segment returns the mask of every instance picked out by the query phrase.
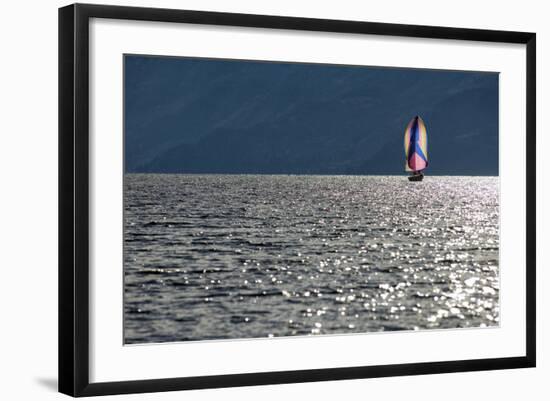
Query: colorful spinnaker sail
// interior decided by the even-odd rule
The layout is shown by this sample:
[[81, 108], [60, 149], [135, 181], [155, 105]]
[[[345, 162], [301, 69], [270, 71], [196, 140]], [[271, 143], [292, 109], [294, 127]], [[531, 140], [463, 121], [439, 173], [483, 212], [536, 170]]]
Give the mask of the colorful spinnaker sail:
[[406, 127], [404, 141], [406, 161], [405, 170], [418, 172], [424, 170], [428, 165], [427, 140], [427, 133], [425, 125], [422, 119], [418, 116], [415, 116]]

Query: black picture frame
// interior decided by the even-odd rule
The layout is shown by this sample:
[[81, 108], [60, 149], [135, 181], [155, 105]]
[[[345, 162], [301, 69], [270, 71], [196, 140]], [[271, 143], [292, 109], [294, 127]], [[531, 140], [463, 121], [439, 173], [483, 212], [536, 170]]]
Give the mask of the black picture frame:
[[[536, 139], [536, 37], [534, 33], [424, 26], [227, 13], [99, 5], [74, 4], [59, 9], [59, 343], [59, 391], [72, 396], [87, 396], [227, 387], [395, 376], [534, 367], [536, 362], [536, 313], [535, 309], [536, 251], [535, 147]], [[247, 27], [427, 38], [524, 44], [526, 48], [526, 223], [526, 352], [524, 356], [504, 358], [465, 360], [406, 364], [255, 373], [114, 382], [89, 383], [89, 258], [89, 131], [89, 70], [89, 22], [91, 18], [100, 18]]]

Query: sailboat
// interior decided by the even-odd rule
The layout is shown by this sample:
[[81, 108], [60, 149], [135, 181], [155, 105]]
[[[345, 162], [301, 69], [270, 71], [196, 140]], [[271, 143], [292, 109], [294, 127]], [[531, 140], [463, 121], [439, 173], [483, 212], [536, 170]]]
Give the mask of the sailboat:
[[426, 127], [423, 120], [419, 116], [415, 116], [408, 124], [405, 131], [404, 142], [406, 160], [405, 167], [405, 171], [413, 173], [408, 177], [409, 181], [422, 181], [423, 177], [423, 170], [427, 168], [428, 164], [427, 141], [427, 134]]

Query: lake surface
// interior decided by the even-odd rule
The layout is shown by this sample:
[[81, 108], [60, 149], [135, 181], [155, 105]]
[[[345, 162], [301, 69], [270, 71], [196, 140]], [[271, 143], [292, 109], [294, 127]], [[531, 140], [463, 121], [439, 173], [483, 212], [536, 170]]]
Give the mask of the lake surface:
[[124, 320], [125, 344], [137, 343], [388, 331], [497, 326], [499, 322], [499, 177], [426, 177], [422, 183], [411, 183], [403, 176], [174, 175], [126, 174], [125, 179], [125, 208], [124, 261], [125, 283]]

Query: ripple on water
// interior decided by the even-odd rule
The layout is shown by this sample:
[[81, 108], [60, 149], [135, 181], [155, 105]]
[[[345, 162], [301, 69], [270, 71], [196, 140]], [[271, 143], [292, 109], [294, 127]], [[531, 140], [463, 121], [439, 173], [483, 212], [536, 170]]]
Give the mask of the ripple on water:
[[412, 185], [402, 177], [338, 176], [169, 175], [130, 175], [125, 176], [125, 342], [135, 343], [299, 335], [309, 335], [441, 328], [486, 327], [499, 325], [499, 275], [498, 268], [499, 234], [498, 177], [426, 177], [424, 182]]

